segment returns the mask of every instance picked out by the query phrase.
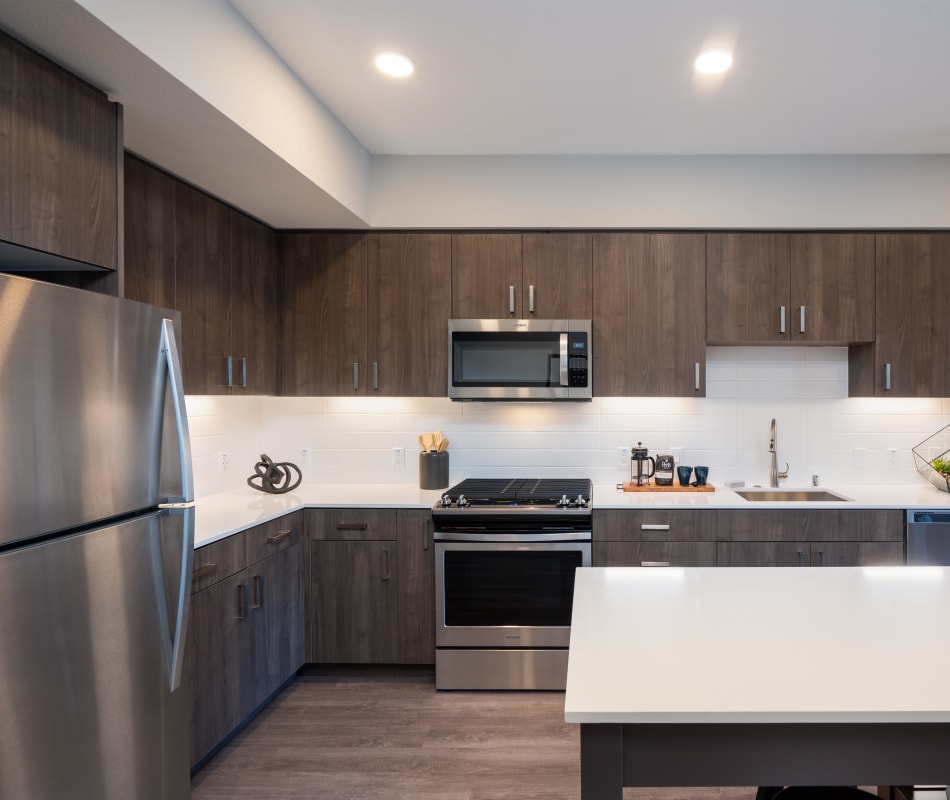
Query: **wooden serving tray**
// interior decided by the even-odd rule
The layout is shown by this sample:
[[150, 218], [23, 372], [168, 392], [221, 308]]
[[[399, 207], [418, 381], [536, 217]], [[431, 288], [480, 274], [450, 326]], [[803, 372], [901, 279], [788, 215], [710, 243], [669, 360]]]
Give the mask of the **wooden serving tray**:
[[708, 484], [700, 486], [681, 486], [677, 483], [670, 485], [658, 485], [652, 484], [640, 486], [632, 482], [624, 482], [622, 485], [624, 492], [712, 492], [716, 490], [712, 484]]

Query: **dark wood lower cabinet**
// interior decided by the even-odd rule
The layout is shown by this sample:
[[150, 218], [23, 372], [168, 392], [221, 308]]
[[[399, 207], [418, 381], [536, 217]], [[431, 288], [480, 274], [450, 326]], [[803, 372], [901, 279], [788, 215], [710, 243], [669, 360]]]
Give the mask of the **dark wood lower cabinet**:
[[743, 541], [743, 542], [718, 542], [718, 566], [727, 567], [824, 567], [897, 565], [903, 563], [903, 546], [901, 542], [869, 542], [847, 541], [803, 542], [777, 542]]
[[[299, 531], [294, 529], [288, 538], [275, 547], [276, 552], [246, 567], [248, 555], [256, 550], [252, 545], [259, 530], [255, 528], [208, 546], [196, 552], [196, 587], [220, 575], [220, 580], [192, 594], [187, 647], [187, 678], [191, 700], [191, 764], [196, 765], [235, 730], [304, 663], [303, 596]], [[269, 533], [269, 526], [260, 526], [260, 533]], [[234, 574], [227, 574], [228, 564]]]
[[593, 566], [601, 567], [624, 566], [659, 567], [717, 567], [717, 549], [715, 541], [704, 542], [676, 541], [659, 542], [653, 541], [632, 542], [622, 541], [594, 542], [592, 556]]
[[328, 663], [395, 663], [397, 650], [396, 631], [397, 596], [395, 576], [396, 545], [395, 541], [313, 541], [311, 545], [311, 618], [314, 661]]
[[400, 664], [433, 664], [435, 657], [435, 570], [432, 515], [428, 509], [400, 509], [397, 514], [398, 534], [398, 617], [397, 624], [398, 646], [398, 659]]

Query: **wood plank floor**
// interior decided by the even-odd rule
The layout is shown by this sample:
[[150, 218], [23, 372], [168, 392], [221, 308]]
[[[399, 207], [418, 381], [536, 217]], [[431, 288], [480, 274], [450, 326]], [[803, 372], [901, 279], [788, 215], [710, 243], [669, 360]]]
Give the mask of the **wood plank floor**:
[[[431, 671], [390, 672], [359, 670], [330, 674], [306, 674], [295, 681], [192, 778], [192, 800], [220, 800], [224, 798], [348, 800], [579, 800], [579, 728], [563, 722], [563, 694], [523, 692], [436, 692]], [[754, 788], [625, 789], [624, 800], [752, 800]]]

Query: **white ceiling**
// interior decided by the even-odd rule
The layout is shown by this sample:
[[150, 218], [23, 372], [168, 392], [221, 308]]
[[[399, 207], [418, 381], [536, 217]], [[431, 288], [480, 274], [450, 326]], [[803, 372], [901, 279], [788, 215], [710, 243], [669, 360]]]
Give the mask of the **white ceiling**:
[[[412, 155], [514, 154], [950, 154], [950, 0], [465, 0], [229, 0], [370, 153]], [[735, 50], [735, 65], [725, 77], [698, 79], [692, 69], [693, 58], [704, 46], [723, 45]], [[416, 61], [416, 75], [401, 81], [379, 75], [372, 65], [373, 54], [382, 49], [400, 49]]]

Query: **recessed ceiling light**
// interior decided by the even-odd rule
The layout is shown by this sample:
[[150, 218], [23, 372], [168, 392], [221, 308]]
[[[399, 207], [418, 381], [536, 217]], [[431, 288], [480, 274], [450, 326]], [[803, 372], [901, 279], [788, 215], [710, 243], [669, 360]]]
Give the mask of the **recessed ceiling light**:
[[375, 66], [385, 74], [396, 77], [406, 77], [413, 73], [414, 69], [414, 64], [412, 60], [403, 54], [391, 51], [378, 53], [375, 59]]
[[707, 74], [717, 74], [726, 71], [732, 64], [732, 55], [729, 51], [722, 48], [712, 48], [703, 51], [698, 55], [694, 63], [695, 69], [699, 72]]

